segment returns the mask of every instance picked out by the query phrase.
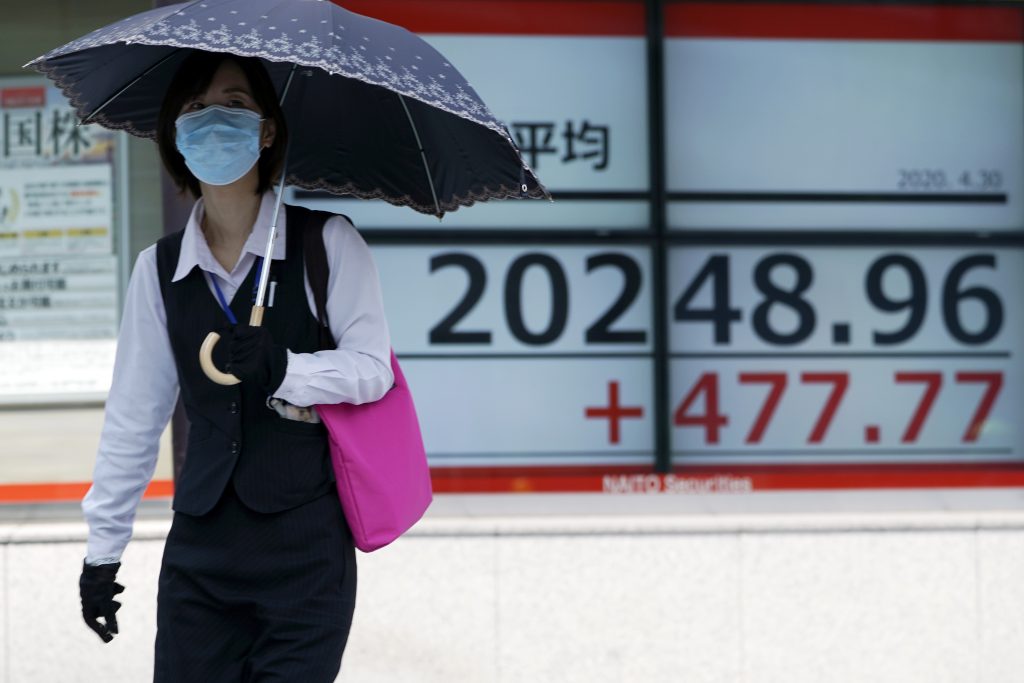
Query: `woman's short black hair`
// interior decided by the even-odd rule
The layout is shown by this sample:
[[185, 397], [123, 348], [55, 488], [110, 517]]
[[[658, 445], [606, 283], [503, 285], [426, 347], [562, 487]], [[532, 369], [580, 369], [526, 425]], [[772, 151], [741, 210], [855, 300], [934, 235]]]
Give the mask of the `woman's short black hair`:
[[231, 60], [238, 64], [247, 78], [255, 101], [262, 111], [263, 117], [275, 121], [276, 130], [273, 144], [261, 153], [258, 163], [259, 175], [257, 194], [262, 194], [272, 185], [282, 170], [287, 144], [287, 131], [284, 115], [279, 105], [276, 92], [267, 71], [258, 59], [196, 50], [182, 62], [169, 87], [159, 113], [157, 127], [157, 142], [164, 166], [180, 190], [188, 189], [197, 199], [202, 194], [199, 182], [187, 167], [175, 141], [175, 123], [185, 103], [208, 88], [216, 71], [225, 60]]

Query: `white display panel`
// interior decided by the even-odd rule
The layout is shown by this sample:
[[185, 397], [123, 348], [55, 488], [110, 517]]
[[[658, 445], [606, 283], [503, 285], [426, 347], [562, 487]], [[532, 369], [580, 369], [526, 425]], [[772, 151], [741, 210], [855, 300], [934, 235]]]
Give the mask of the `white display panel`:
[[380, 273], [393, 342], [414, 391], [429, 455], [434, 465], [488, 465], [652, 462], [654, 425], [652, 402], [653, 363], [651, 322], [650, 253], [647, 248], [623, 246], [378, 246], [372, 248]]
[[[649, 176], [645, 42], [642, 37], [566, 36], [426, 35], [425, 39], [450, 59], [516, 138], [525, 159], [554, 197], [554, 202], [539, 200], [505, 200], [464, 208], [446, 215], [443, 221], [379, 201], [345, 200], [322, 195], [292, 194], [297, 203], [350, 215], [360, 228], [496, 229], [580, 228], [646, 229], [650, 219], [649, 199], [640, 195], [649, 191]], [[585, 199], [559, 198], [565, 193], [592, 195]], [[600, 198], [609, 192], [627, 197], [613, 201]]]
[[484, 466], [637, 463], [647, 465], [653, 462], [654, 412], [652, 406], [652, 361], [648, 359], [538, 358], [495, 359], [491, 358], [450, 360], [414, 358], [400, 360], [414, 394], [428, 456], [432, 466]]
[[860, 462], [1018, 460], [1024, 453], [1024, 433], [1018, 417], [1024, 409], [1024, 372], [1019, 353], [1024, 337], [1024, 319], [1015, 303], [1024, 286], [1024, 250], [1009, 248], [879, 248], [674, 248], [670, 253], [669, 303], [673, 452], [681, 462]]
[[[934, 17], [935, 6], [915, 5], [898, 8], [925, 28], [901, 39], [858, 39], [856, 27], [845, 37], [824, 39], [833, 9], [810, 6], [770, 5], [771, 16], [781, 25], [789, 14], [812, 16], [804, 21], [805, 35], [778, 39], [743, 35], [751, 23], [744, 5], [721, 5], [698, 36], [691, 36], [684, 2], [677, 22], [670, 26], [665, 52], [668, 219], [674, 229], [815, 230], [876, 229], [975, 231], [1024, 230], [1024, 44], [1018, 39], [953, 40], [941, 33], [946, 17]], [[992, 8], [981, 7], [957, 14], [954, 21], [991, 23]], [[859, 9], [877, 14], [877, 24], [892, 22], [892, 6]], [[815, 21], [820, 14], [822, 38], [814, 39]]]
[[385, 301], [394, 347], [403, 354], [439, 354], [484, 355], [496, 353], [555, 353], [602, 354], [647, 353], [652, 349], [649, 271], [649, 249], [622, 245], [581, 247], [448, 245], [395, 247], [379, 245], [372, 248], [384, 289]]
[[812, 248], [781, 246], [775, 247], [673, 247], [669, 256], [670, 349], [675, 353], [796, 352], [800, 353], [897, 352], [1007, 353], [1020, 348], [1024, 337], [1017, 296], [1024, 288], [1024, 252], [1018, 249], [899, 246]]
[[1024, 454], [1019, 416], [1024, 408], [1024, 375], [1019, 360], [987, 359], [942, 360], [914, 358], [898, 359], [851, 358], [673, 359], [672, 364], [673, 453], [678, 463], [931, 462], [1019, 461]]

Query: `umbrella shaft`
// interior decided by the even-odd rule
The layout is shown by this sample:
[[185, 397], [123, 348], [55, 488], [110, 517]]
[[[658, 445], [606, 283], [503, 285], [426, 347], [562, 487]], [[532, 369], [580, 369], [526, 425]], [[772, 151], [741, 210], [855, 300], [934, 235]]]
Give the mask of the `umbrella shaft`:
[[[268, 234], [268, 238], [260, 273], [257, 294], [254, 306], [260, 310], [260, 322], [249, 322], [254, 326], [259, 326], [262, 319], [262, 310], [265, 304], [268, 280], [273, 258], [274, 243], [277, 237], [277, 228], [285, 181], [287, 161], [287, 148], [280, 173], [280, 178], [271, 227]], [[297, 66], [293, 65], [281, 95], [280, 104], [282, 105], [287, 94]]]
[[272, 225], [268, 233], [268, 239], [265, 251], [265, 256], [262, 262], [261, 269], [259, 276], [259, 284], [255, 304], [256, 307], [263, 308], [265, 304], [268, 280], [273, 258], [274, 244], [277, 237], [278, 227], [278, 218], [283, 195], [284, 183], [284, 169], [282, 169], [281, 179], [279, 184], [274, 211]]

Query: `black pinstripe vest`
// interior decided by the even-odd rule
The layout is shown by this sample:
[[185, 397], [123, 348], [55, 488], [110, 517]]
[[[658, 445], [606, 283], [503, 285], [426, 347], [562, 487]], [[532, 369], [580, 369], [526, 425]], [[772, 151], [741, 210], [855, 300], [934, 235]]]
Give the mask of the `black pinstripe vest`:
[[[184, 279], [171, 283], [178, 262], [184, 230], [162, 238], [157, 245], [158, 274], [167, 316], [167, 328], [177, 368], [183, 403], [190, 423], [186, 460], [175, 486], [173, 509], [189, 515], [203, 515], [216, 504], [230, 479], [242, 503], [258, 512], [276, 512], [295, 507], [329, 491], [333, 481], [324, 426], [287, 420], [265, 405], [266, 395], [244, 384], [227, 387], [214, 383], [203, 374], [198, 362], [199, 347], [209, 332], [222, 330], [228, 322], [201, 269], [196, 266]], [[275, 340], [297, 354], [319, 350], [319, 325], [310, 311], [305, 291], [302, 241], [306, 210], [287, 206], [286, 260], [273, 263], [271, 279], [276, 281], [274, 305], [266, 310], [263, 323]], [[248, 321], [251, 311], [256, 270], [254, 266], [229, 305], [240, 324]], [[214, 360], [218, 368], [225, 369], [228, 343], [222, 342], [214, 349]]]

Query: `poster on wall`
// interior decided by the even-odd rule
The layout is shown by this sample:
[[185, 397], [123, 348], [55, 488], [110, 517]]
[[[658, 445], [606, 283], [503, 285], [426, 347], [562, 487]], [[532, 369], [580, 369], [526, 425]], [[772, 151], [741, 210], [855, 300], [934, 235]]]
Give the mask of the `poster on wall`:
[[0, 364], [6, 371], [0, 375], [0, 404], [51, 403], [103, 399], [109, 387], [118, 324], [118, 267], [114, 247], [114, 198], [115, 134], [96, 126], [77, 126], [77, 117], [57, 89], [37, 79], [0, 79]]
[[438, 231], [453, 229], [593, 229], [642, 230], [650, 223], [650, 187], [644, 3], [624, 1], [595, 3], [584, 10], [574, 1], [530, 2], [500, 0], [476, 0], [468, 12], [465, 1], [439, 0], [428, 3], [404, 2], [344, 2], [347, 9], [395, 23], [417, 33], [449, 59], [507, 127], [525, 159], [554, 197], [554, 202], [512, 199], [478, 204], [447, 214], [443, 221], [379, 201], [349, 200], [299, 190], [290, 196], [294, 202], [349, 215], [361, 229], [420, 228]]

